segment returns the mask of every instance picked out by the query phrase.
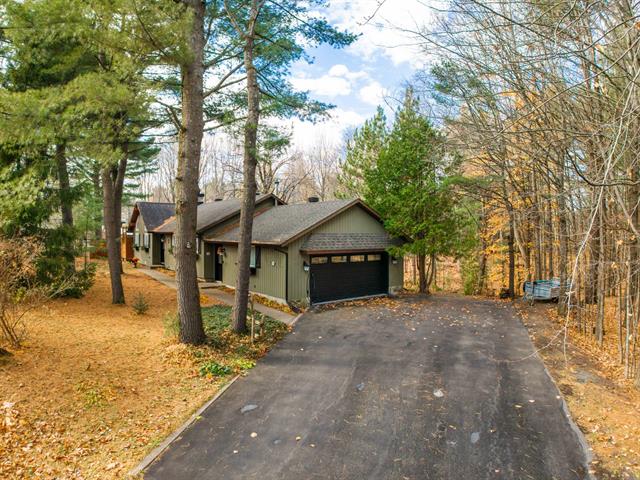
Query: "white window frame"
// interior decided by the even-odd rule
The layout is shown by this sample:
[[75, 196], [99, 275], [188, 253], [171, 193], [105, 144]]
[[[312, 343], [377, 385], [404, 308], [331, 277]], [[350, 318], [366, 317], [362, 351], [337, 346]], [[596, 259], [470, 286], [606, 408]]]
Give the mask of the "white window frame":
[[200, 254], [200, 246], [201, 248], [200, 241], [200, 237], [198, 236], [196, 236], [196, 242], [195, 240], [196, 248], [196, 254]]
[[145, 249], [149, 249], [150, 247], [150, 238], [151, 234], [145, 231], [143, 239], [144, 243], [144, 247]]

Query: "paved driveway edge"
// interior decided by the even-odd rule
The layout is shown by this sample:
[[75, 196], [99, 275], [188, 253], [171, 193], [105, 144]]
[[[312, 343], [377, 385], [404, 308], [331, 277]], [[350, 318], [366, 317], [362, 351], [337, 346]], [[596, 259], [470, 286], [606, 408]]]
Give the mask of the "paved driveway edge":
[[210, 406], [227, 391], [227, 389], [242, 375], [236, 375], [227, 383], [209, 400], [204, 404], [185, 422], [162, 441], [161, 444], [151, 451], [138, 465], [128, 472], [127, 477], [135, 477], [139, 475], [165, 451], [173, 441], [177, 438], [199, 418], [206, 409]]
[[569, 409], [565, 399], [556, 382], [547, 367], [545, 362], [538, 349], [533, 342], [529, 333], [518, 310], [512, 307], [514, 314], [518, 319], [527, 333], [530, 342], [536, 356], [542, 365], [545, 373], [558, 392], [558, 396], [561, 402], [561, 406], [564, 414], [570, 427], [574, 433], [583, 451], [585, 459], [585, 466], [587, 474], [586, 480], [597, 480], [595, 476], [591, 473], [590, 465], [593, 459], [593, 455], [586, 438], [574, 420]]

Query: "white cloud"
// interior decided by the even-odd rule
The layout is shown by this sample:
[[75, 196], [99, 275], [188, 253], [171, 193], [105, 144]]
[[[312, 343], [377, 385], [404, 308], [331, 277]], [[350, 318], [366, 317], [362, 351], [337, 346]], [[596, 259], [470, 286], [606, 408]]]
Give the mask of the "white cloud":
[[366, 119], [364, 116], [352, 110], [347, 110], [339, 108], [331, 109], [329, 118], [321, 122], [314, 123], [297, 119], [285, 121], [274, 121], [275, 124], [292, 127], [293, 135], [292, 141], [293, 147], [304, 151], [312, 147], [316, 144], [318, 138], [324, 138], [333, 143], [340, 143], [343, 139], [344, 134], [346, 130], [361, 125]]
[[328, 73], [316, 78], [311, 78], [306, 75], [301, 73], [291, 79], [291, 83], [296, 89], [304, 91], [310, 91], [312, 94], [330, 97], [345, 96], [351, 94], [354, 84], [360, 80], [368, 77], [367, 73], [363, 71], [350, 71], [348, 67], [342, 64], [336, 64], [329, 69]]
[[372, 81], [367, 85], [361, 88], [358, 93], [358, 97], [364, 102], [371, 105], [375, 106], [379, 105], [383, 102], [384, 98], [388, 93], [388, 90], [382, 86], [378, 81]]
[[423, 61], [423, 55], [415, 33], [423, 27], [431, 24], [436, 17], [435, 11], [429, 5], [441, 8], [444, 2], [440, 0], [431, 0], [427, 3], [423, 0], [388, 0], [384, 2], [380, 0], [332, 0], [330, 8], [322, 12], [334, 26], [362, 35], [347, 49], [352, 53], [366, 59], [373, 59], [378, 55], [383, 55], [387, 57], [396, 65], [407, 63], [413, 66], [419, 66]]
[[331, 67], [328, 73], [330, 76], [339, 77], [345, 77], [349, 72], [349, 71], [348, 67], [342, 64], [336, 64]]
[[296, 90], [309, 91], [316, 95], [321, 95], [331, 97], [349, 95], [351, 92], [351, 84], [349, 80], [344, 78], [327, 75], [324, 75], [318, 78], [309, 78], [295, 77], [290, 80]]

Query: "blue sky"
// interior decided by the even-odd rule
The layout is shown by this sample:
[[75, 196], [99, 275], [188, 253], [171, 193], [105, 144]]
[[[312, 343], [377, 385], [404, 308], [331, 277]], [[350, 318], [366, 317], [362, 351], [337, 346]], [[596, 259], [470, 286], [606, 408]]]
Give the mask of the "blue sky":
[[[324, 46], [308, 51], [315, 60], [312, 65], [301, 61], [293, 67], [291, 81], [297, 89], [309, 91], [313, 98], [336, 105], [329, 120], [316, 125], [296, 120], [289, 122], [293, 128], [295, 145], [303, 149], [311, 146], [320, 139], [334, 143], [341, 142], [344, 130], [358, 126], [373, 114], [377, 106], [388, 104], [401, 90], [404, 83], [421, 67], [424, 57], [416, 43], [414, 35], [404, 30], [414, 31], [423, 25], [429, 25], [434, 19], [433, 11], [426, 5], [436, 2], [423, 0], [386, 0], [379, 9], [379, 0], [332, 0], [330, 7], [321, 12], [334, 26], [360, 34], [359, 40], [345, 49], [337, 50]], [[377, 11], [374, 18], [367, 21]]]

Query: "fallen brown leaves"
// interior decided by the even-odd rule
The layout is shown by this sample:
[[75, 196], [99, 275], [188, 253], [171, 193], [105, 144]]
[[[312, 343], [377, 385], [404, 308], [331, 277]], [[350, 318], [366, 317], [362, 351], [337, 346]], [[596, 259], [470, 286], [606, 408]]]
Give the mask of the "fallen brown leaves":
[[[271, 299], [260, 294], [252, 293], [251, 295], [254, 301], [260, 304], [283, 312], [288, 314], [295, 315], [295, 312], [287, 305], [277, 301]], [[213, 288], [223, 291], [233, 296], [235, 295], [235, 289], [224, 285], [215, 285]]]
[[129, 306], [110, 305], [108, 274], [101, 265], [94, 286], [85, 298], [56, 300], [36, 313], [29, 321], [30, 336], [25, 347], [15, 351], [0, 364], [0, 478], [120, 479], [148, 452], [218, 390], [221, 380], [217, 378], [204, 378], [198, 375], [194, 353], [165, 337], [161, 317], [175, 310], [175, 292], [128, 266], [124, 278], [125, 292], [130, 300], [135, 293], [143, 292], [151, 307], [145, 315], [136, 315]]
[[610, 348], [599, 349], [592, 340], [583, 336], [573, 329], [569, 329], [566, 347], [566, 362], [564, 354], [564, 318], [558, 318], [552, 306], [538, 304], [532, 307], [520, 307], [520, 313], [533, 341], [564, 396], [574, 419], [584, 433], [594, 453], [593, 469], [599, 479], [630, 479], [640, 476], [640, 392], [632, 386], [630, 381], [624, 379], [622, 370], [615, 357], [615, 350]]

